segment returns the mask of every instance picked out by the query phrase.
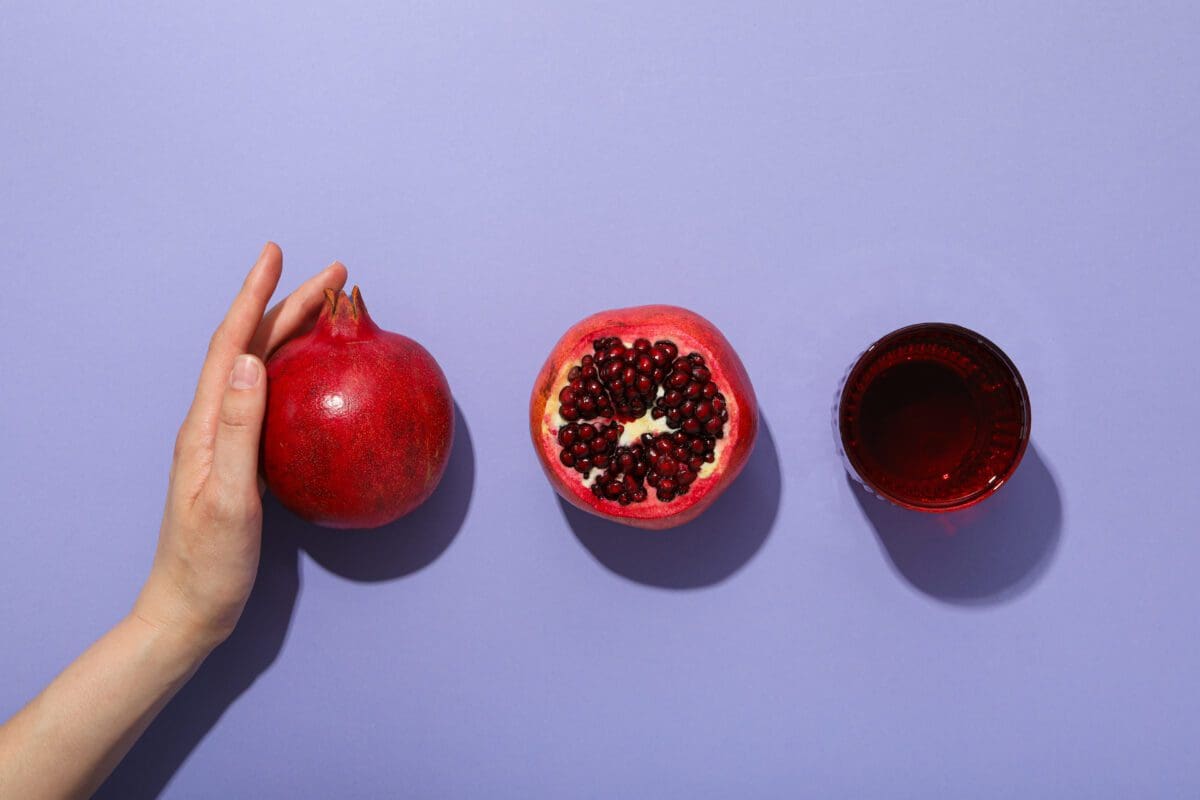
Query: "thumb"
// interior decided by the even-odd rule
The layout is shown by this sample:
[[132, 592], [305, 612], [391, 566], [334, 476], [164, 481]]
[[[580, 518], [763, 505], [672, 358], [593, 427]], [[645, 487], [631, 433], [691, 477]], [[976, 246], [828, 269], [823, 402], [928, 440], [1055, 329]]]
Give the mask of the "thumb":
[[211, 477], [219, 490], [232, 497], [244, 496], [246, 492], [257, 492], [256, 484], [258, 469], [259, 443], [265, 409], [266, 395], [265, 367], [259, 359], [252, 355], [240, 355], [235, 361], [224, 392], [218, 417], [218, 427], [215, 435]]

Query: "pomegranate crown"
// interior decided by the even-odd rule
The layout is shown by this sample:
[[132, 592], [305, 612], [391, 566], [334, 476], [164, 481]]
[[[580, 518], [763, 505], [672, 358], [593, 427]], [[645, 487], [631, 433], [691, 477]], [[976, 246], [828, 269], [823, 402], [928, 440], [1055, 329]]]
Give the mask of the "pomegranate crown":
[[349, 296], [343, 291], [327, 287], [324, 291], [326, 302], [318, 321], [334, 334], [351, 335], [376, 328], [368, 313], [359, 288], [356, 284]]

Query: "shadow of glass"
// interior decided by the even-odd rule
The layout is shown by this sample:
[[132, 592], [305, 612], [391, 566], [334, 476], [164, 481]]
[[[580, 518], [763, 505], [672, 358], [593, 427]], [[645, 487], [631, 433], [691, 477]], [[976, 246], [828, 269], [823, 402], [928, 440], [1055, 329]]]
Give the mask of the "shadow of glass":
[[781, 476], [777, 451], [766, 420], [762, 419], [754, 451], [742, 473], [718, 500], [699, 518], [681, 527], [660, 531], [648, 531], [611, 522], [578, 509], [559, 497], [560, 507], [575, 536], [596, 560], [615, 573], [637, 583], [669, 589], [693, 589], [719, 584], [744, 566], [759, 550], [769, 534], [777, 516], [781, 493]]
[[255, 584], [234, 634], [212, 652], [192, 678], [158, 716], [94, 796], [103, 800], [135, 800], [158, 797], [187, 758], [225, 712], [273, 663], [283, 646], [300, 587], [297, 550], [291, 525], [292, 516], [270, 497], [265, 498], [262, 550]]
[[847, 476], [853, 494], [895, 570], [917, 590], [945, 602], [962, 605], [993, 605], [1011, 600], [1029, 589], [1045, 574], [1058, 547], [1062, 523], [1062, 503], [1056, 481], [1032, 442], [1012, 479], [992, 497], [963, 511], [940, 514], [926, 514], [902, 509], [876, 497]]
[[370, 582], [390, 580], [419, 571], [435, 561], [450, 545], [465, 521], [474, 485], [475, 463], [471, 436], [463, 414], [455, 404], [455, 430], [450, 459], [442, 479], [432, 496], [413, 512], [389, 524], [373, 530], [333, 531], [318, 527], [294, 517], [297, 533], [296, 542], [317, 562], [330, 571], [355, 581]]

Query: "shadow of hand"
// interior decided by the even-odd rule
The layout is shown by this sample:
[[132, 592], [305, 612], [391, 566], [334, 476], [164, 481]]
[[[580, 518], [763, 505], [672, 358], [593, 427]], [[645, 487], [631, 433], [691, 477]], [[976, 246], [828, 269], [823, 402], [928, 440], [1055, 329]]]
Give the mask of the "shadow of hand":
[[157, 797], [199, 743], [227, 709], [272, 664], [282, 648], [300, 587], [297, 548], [287, 528], [290, 515], [271, 498], [265, 498], [262, 549], [256, 582], [233, 635], [211, 653], [193, 677], [158, 716], [94, 796], [103, 800], [134, 800]]
[[359, 581], [379, 581], [410, 574], [432, 563], [449, 545], [464, 522], [474, 483], [474, 459], [470, 432], [456, 404], [456, 433], [447, 470], [433, 496], [413, 513], [375, 531], [329, 531], [310, 524], [287, 511], [271, 495], [265, 496], [262, 553], [255, 585], [234, 633], [208, 657], [199, 670], [160, 714], [97, 793], [102, 800], [135, 800], [158, 797], [184, 762], [229, 707], [270, 667], [282, 649], [300, 588], [298, 544], [318, 562], [336, 573]]

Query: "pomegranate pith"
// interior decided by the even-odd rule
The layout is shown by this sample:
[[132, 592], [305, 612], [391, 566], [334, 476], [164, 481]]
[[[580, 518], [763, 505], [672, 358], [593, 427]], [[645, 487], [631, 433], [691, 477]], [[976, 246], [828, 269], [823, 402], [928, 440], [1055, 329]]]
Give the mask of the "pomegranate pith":
[[671, 527], [689, 521], [707, 508], [741, 471], [752, 448], [757, 429], [757, 412], [753, 390], [737, 355], [716, 327], [700, 316], [683, 308], [660, 305], [601, 312], [577, 324], [560, 340], [538, 376], [531, 402], [531, 435], [545, 471], [559, 494], [580, 508], [622, 523], [648, 528]]
[[402, 335], [382, 330], [371, 320], [356, 286], [351, 296], [328, 289], [326, 305], [312, 331], [285, 344], [268, 361], [268, 403], [262, 438], [262, 471], [268, 486], [284, 505], [307, 520], [332, 528], [371, 528], [381, 526], [415, 509], [433, 493], [446, 468], [453, 435], [453, 403], [447, 382], [437, 362], [420, 344]]

